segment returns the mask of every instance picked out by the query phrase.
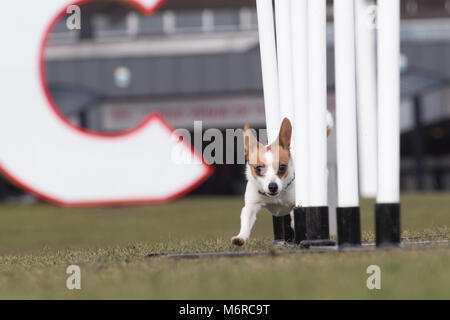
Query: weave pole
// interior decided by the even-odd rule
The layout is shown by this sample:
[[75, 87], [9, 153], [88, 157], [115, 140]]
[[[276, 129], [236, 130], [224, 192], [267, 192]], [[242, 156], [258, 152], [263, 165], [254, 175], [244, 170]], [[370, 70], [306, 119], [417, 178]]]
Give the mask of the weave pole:
[[361, 197], [366, 198], [375, 198], [377, 193], [377, 90], [376, 67], [376, 39], [375, 0], [355, 0], [355, 7], [356, 33], [356, 58], [357, 66], [356, 70], [357, 88], [357, 106], [358, 128], [358, 149], [359, 171], [359, 188]]
[[258, 26], [262, 74], [265, 110], [267, 134], [269, 143], [272, 143], [277, 137], [280, 124], [280, 111], [279, 92], [278, 69], [275, 34], [274, 15], [272, 0], [257, 0], [256, 4], [257, 8]]
[[[257, 8], [258, 25], [262, 73], [264, 97], [266, 123], [268, 143], [272, 143], [277, 137], [280, 125], [281, 117], [279, 71], [278, 65], [276, 35], [275, 28], [274, 9], [272, 0], [257, 0], [256, 4]], [[274, 242], [292, 241], [293, 233], [290, 229], [290, 216], [280, 217], [273, 216], [273, 224]], [[284, 115], [289, 109], [284, 108]], [[286, 108], [286, 103], [283, 99], [283, 104]], [[283, 79], [286, 82], [285, 76]]]
[[277, 58], [278, 64], [279, 93], [280, 101], [280, 123], [286, 116], [292, 123], [294, 119], [294, 103], [293, 72], [292, 68], [293, 64], [292, 50], [291, 15], [292, 2], [296, 2], [291, 0], [281, 0], [275, 1], [275, 15], [276, 37]]
[[[296, 0], [281, 0], [275, 1], [275, 15], [276, 37], [276, 41], [278, 68], [279, 89], [280, 101], [280, 123], [284, 118], [288, 118], [293, 125], [294, 121], [294, 97], [293, 74], [292, 36], [291, 23], [291, 17], [292, 5]], [[291, 220], [290, 215], [279, 217], [275, 217], [274, 222], [279, 224], [280, 222], [284, 226], [283, 230], [284, 234], [283, 237], [285, 242], [292, 242], [294, 239], [294, 231], [290, 228]], [[295, 138], [291, 142], [291, 151], [295, 149]]]
[[357, 133], [356, 94], [355, 29], [355, 8], [353, 0], [334, 0], [335, 54], [335, 73], [336, 103], [337, 163], [338, 185], [338, 200], [337, 217], [338, 243], [340, 247], [360, 246], [361, 242], [360, 214], [359, 201], [358, 176]]
[[329, 239], [329, 226], [327, 190], [327, 135], [325, 129], [327, 125], [326, 117], [327, 107], [327, 70], [326, 47], [326, 0], [308, 0], [307, 18], [308, 22], [307, 30], [308, 38], [308, 89], [309, 151], [307, 155], [309, 158], [309, 205], [306, 209], [306, 218], [307, 240], [318, 240]]
[[295, 231], [295, 244], [307, 239], [306, 234], [306, 213], [307, 209], [310, 205], [309, 200], [309, 157], [305, 154], [305, 150], [309, 150], [309, 127], [308, 96], [308, 51], [307, 47], [308, 39], [308, 0], [293, 0], [291, 7], [292, 45], [293, 67], [294, 103], [294, 131], [293, 135], [296, 147], [294, 151], [295, 169], [296, 178], [295, 187], [295, 207], [294, 211]]
[[378, 0], [378, 188], [375, 208], [376, 246], [381, 247], [400, 247], [400, 188], [399, 179], [400, 157], [400, 129], [399, 125], [400, 103], [400, 72], [399, 67], [400, 45], [400, 0]]

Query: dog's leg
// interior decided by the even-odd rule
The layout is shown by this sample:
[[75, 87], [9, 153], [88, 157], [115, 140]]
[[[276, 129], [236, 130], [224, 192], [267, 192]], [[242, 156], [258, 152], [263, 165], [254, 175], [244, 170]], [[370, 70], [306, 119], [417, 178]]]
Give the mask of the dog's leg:
[[252, 228], [256, 220], [256, 214], [261, 210], [261, 205], [257, 204], [246, 204], [243, 208], [241, 212], [241, 228], [239, 234], [231, 239], [232, 243], [235, 245], [241, 246], [247, 242], [249, 238]]

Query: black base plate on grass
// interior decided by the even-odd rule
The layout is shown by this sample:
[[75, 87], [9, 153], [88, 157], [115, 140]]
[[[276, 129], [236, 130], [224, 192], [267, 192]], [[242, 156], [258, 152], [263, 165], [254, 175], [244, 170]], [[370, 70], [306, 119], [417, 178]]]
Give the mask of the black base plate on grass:
[[301, 241], [299, 245], [300, 245], [301, 248], [320, 247], [336, 246], [336, 241], [328, 239], [323, 239], [325, 240], [305, 240]]

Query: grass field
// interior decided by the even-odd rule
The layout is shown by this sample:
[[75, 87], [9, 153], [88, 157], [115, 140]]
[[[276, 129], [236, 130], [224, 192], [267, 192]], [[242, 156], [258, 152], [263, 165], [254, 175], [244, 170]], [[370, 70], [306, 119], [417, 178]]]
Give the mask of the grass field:
[[[149, 252], [213, 251], [226, 250], [258, 250], [271, 248], [271, 216], [266, 212], [260, 212], [251, 242], [243, 248], [233, 248], [228, 240], [238, 232], [240, 211], [242, 204], [242, 197], [204, 198], [187, 197], [167, 204], [133, 207], [76, 209], [60, 208], [45, 204], [28, 206], [8, 205], [0, 206], [0, 299], [26, 298], [70, 299], [277, 299], [450, 299], [450, 252], [448, 248], [420, 250], [387, 250], [372, 252], [356, 252], [316, 254], [272, 255], [241, 258], [204, 258], [196, 260], [173, 260], [166, 257], [145, 258]], [[430, 239], [450, 239], [450, 194], [404, 194], [402, 198], [402, 221], [403, 237], [421, 236]], [[365, 201], [361, 203], [363, 235], [364, 240], [373, 240], [373, 202]], [[73, 264], [81, 266], [82, 289], [70, 291], [66, 287], [66, 266]], [[368, 290], [366, 286], [366, 267], [374, 264], [380, 266], [382, 275], [382, 290]]]

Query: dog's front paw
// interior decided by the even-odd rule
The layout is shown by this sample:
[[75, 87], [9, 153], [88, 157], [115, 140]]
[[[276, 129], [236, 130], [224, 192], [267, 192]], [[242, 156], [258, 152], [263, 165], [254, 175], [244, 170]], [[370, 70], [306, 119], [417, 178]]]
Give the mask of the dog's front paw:
[[245, 244], [246, 240], [246, 239], [239, 237], [236, 236], [231, 239], [232, 244], [239, 246], [241, 246]]

